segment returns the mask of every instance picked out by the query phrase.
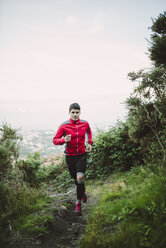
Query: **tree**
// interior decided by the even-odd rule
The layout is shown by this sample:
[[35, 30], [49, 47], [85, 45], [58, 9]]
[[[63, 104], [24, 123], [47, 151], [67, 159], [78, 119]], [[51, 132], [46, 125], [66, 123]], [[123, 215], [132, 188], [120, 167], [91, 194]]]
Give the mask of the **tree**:
[[162, 65], [166, 66], [166, 12], [163, 12], [165, 13], [159, 15], [159, 17], [153, 20], [152, 18], [153, 24], [151, 28], [152, 32], [150, 45], [151, 47], [149, 48], [150, 56], [149, 56], [152, 61], [154, 61], [155, 65], [157, 66]]
[[151, 70], [146, 71], [142, 69], [137, 72], [130, 72], [128, 75], [131, 81], [136, 82], [136, 85], [133, 92], [130, 97], [126, 101], [126, 105], [129, 111], [127, 120], [129, 127], [129, 134], [130, 138], [136, 142], [140, 142], [142, 150], [144, 155], [150, 154], [150, 158], [155, 156], [161, 159], [162, 158], [165, 165], [166, 161], [166, 141], [165, 137], [166, 129], [166, 11], [164, 14], [160, 14], [159, 17], [153, 20], [153, 24], [151, 28], [152, 32], [151, 39], [151, 47], [149, 48], [151, 61], [152, 60], [156, 66], [149, 69]]
[[17, 135], [17, 130], [11, 128], [9, 124], [4, 123], [0, 129], [1, 134], [0, 137], [0, 178], [7, 176], [10, 172], [12, 168], [16, 163], [18, 159], [19, 155], [19, 148], [18, 141], [22, 139], [22, 137]]
[[136, 141], [141, 141], [141, 145], [144, 150], [145, 155], [151, 148], [151, 144], [157, 141], [158, 149], [155, 143], [156, 150], [157, 148], [162, 155], [165, 162], [166, 158], [166, 144], [165, 140], [166, 124], [166, 102], [165, 89], [166, 75], [166, 71], [164, 67], [155, 67], [154, 69], [148, 72], [141, 70], [137, 73], [133, 72], [128, 74], [131, 81], [137, 82], [138, 86], [135, 86], [134, 91], [131, 95], [126, 101], [126, 105], [129, 111], [128, 116], [129, 132], [130, 138]]

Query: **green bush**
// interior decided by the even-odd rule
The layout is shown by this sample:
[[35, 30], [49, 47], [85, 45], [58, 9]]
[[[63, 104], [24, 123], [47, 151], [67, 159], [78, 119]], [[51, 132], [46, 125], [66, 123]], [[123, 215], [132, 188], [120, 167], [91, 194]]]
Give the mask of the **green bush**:
[[19, 160], [16, 164], [20, 171], [22, 171], [23, 175], [23, 179], [24, 181], [29, 183], [31, 187], [38, 186], [40, 183], [40, 177], [38, 176], [39, 174], [39, 170], [42, 163], [42, 160], [40, 158], [40, 154], [37, 152], [36, 152], [32, 155], [29, 154], [26, 160]]
[[46, 166], [44, 165], [40, 166], [39, 171], [38, 169], [37, 175], [38, 179], [42, 182], [48, 182], [46, 183], [53, 182], [55, 178], [64, 172], [67, 168], [65, 160], [65, 157], [62, 157], [62, 159], [58, 161], [60, 162], [58, 164], [54, 164], [54, 163], [53, 161], [50, 165]]
[[37, 172], [38, 168], [39, 170], [40, 163], [29, 160], [20, 160], [17, 164], [18, 168], [23, 172], [23, 179], [24, 181], [29, 183], [31, 187], [32, 186], [37, 186], [39, 182], [38, 181], [37, 174], [36, 176]]
[[127, 170], [134, 166], [136, 163], [141, 163], [143, 162], [140, 155], [140, 150], [139, 143], [136, 143], [129, 138], [128, 131], [128, 127], [126, 123], [119, 122], [116, 127], [111, 128], [110, 130], [106, 132], [102, 131], [98, 134], [94, 141], [93, 148], [92, 152], [88, 156], [88, 168], [86, 174], [87, 178], [99, 178], [107, 176], [111, 173], [113, 169]]

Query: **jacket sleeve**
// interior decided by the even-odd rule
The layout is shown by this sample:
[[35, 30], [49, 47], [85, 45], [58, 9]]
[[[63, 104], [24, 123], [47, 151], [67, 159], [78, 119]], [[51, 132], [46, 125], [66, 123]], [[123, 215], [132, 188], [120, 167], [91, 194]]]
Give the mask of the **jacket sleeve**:
[[65, 138], [61, 136], [65, 135], [64, 134], [64, 131], [62, 126], [60, 126], [55, 135], [53, 139], [53, 144], [56, 145], [63, 145], [65, 142]]
[[87, 135], [88, 133], [88, 143], [92, 145], [93, 143], [92, 138], [92, 134], [91, 129], [88, 123]]

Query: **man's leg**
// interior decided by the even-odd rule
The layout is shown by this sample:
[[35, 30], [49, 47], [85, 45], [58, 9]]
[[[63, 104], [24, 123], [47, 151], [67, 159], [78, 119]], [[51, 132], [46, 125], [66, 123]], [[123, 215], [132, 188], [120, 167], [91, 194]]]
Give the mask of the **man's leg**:
[[77, 184], [78, 182], [77, 187], [77, 199], [81, 201], [82, 198], [84, 193], [85, 193], [85, 189], [84, 178], [84, 173], [82, 172], [77, 172]]
[[[80, 155], [81, 156], [66, 156], [66, 161], [68, 166], [69, 172], [71, 176], [75, 181], [75, 183], [77, 187], [77, 197], [76, 208], [76, 212], [79, 216], [80, 215], [82, 214], [81, 205], [81, 200], [83, 200], [83, 198], [82, 198], [85, 194], [84, 178], [84, 174], [86, 167], [86, 153], [84, 156]], [[86, 202], [85, 200], [84, 202]]]
[[85, 182], [84, 184], [85, 178], [86, 165], [87, 161], [87, 155], [86, 154], [80, 155], [79, 159], [77, 161], [76, 166], [77, 174], [76, 176], [78, 185], [77, 186], [77, 198], [80, 202], [83, 197], [85, 193]]
[[84, 173], [82, 172], [77, 172], [77, 198], [76, 207], [76, 211], [77, 215], [82, 215], [81, 201], [83, 197], [84, 194], [85, 196], [85, 192], [84, 179]]

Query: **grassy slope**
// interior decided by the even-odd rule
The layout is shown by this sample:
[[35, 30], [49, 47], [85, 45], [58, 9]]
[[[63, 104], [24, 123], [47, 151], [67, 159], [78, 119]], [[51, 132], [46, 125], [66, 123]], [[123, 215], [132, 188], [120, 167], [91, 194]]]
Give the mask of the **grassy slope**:
[[115, 173], [101, 186], [98, 181], [97, 184], [93, 182], [89, 184], [87, 188], [96, 200], [98, 198], [97, 203], [87, 218], [87, 225], [86, 232], [80, 241], [80, 248], [95, 248], [99, 247], [106, 248], [137, 248], [141, 247], [162, 248], [166, 248], [166, 239], [165, 235], [166, 231], [166, 179], [165, 175], [166, 170], [162, 168], [146, 167], [138, 167], [140, 168], [135, 168], [128, 172], [124, 173], [121, 172]]

